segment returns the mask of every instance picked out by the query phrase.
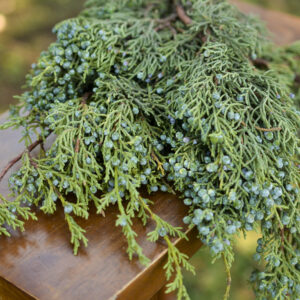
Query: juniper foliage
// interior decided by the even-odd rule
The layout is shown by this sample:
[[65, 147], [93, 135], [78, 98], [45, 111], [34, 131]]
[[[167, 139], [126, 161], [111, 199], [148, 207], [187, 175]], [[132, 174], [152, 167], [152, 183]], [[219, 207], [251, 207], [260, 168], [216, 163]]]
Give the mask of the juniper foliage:
[[[88, 0], [84, 11], [77, 17], [58, 24], [54, 29], [57, 39], [41, 56], [27, 77], [27, 91], [21, 96], [19, 105], [11, 109], [10, 120], [0, 128], [23, 127], [24, 139], [29, 150], [23, 153], [21, 169], [9, 179], [13, 199], [11, 203], [1, 195], [0, 214], [0, 232], [8, 235], [7, 226], [23, 229], [23, 219], [35, 218], [29, 207], [36, 206], [47, 214], [54, 214], [59, 201], [63, 207], [76, 254], [81, 243], [87, 245], [84, 229], [77, 224], [74, 217], [89, 218], [89, 205], [94, 204], [101, 215], [109, 205], [117, 205], [119, 212], [115, 225], [121, 227], [128, 242], [128, 254], [130, 258], [136, 253], [144, 265], [149, 261], [136, 241], [136, 234], [132, 228], [133, 218], [139, 217], [145, 225], [150, 218], [157, 226], [147, 238], [154, 243], [161, 237], [168, 244], [168, 261], [165, 267], [167, 278], [173, 280], [168, 287], [168, 292], [177, 290], [179, 299], [189, 299], [183, 283], [181, 268], [195, 272], [187, 257], [172, 244], [171, 237], [187, 238], [181, 228], [175, 228], [153, 213], [150, 201], [141, 195], [140, 188], [145, 185], [150, 193], [158, 191], [177, 192], [190, 209], [183, 222], [199, 229], [199, 238], [210, 248], [213, 260], [223, 257], [230, 284], [230, 268], [234, 259], [233, 246], [235, 235], [252, 230], [262, 231], [254, 258], [262, 263], [261, 269], [254, 271], [250, 279], [258, 299], [296, 299], [300, 298], [299, 179], [299, 140], [297, 136], [299, 125], [299, 113], [294, 106], [294, 56], [300, 48], [280, 49], [266, 41], [263, 28], [258, 21], [239, 12], [224, 0], [159, 1], [155, 0]], [[42, 150], [38, 157], [31, 157], [32, 133], [37, 136], [38, 143], [43, 143], [50, 134], [56, 136], [49, 150]], [[283, 61], [289, 64], [282, 72], [280, 66]], [[224, 298], [229, 298], [229, 283]]]

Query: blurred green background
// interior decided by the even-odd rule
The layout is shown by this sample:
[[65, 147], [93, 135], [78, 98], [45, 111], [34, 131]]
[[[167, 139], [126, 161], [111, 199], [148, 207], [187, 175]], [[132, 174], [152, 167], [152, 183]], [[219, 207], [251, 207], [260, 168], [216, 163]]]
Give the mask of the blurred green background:
[[48, 46], [55, 38], [51, 31], [53, 26], [58, 22], [65, 19], [76, 15], [82, 8], [84, 0], [0, 0], [0, 112], [6, 109], [8, 105], [14, 102], [13, 95], [19, 94], [24, 83], [25, 76], [30, 66], [38, 57], [40, 52], [48, 47]]
[[[54, 24], [66, 18], [74, 16], [79, 12], [85, 0], [0, 0], [0, 112], [6, 110], [10, 104], [14, 102], [13, 95], [19, 94], [24, 83], [24, 79], [29, 67], [38, 57], [41, 50], [46, 49], [50, 42], [54, 40], [51, 30]], [[210, 256], [207, 249], [203, 248], [192, 259], [193, 264], [196, 265], [197, 273], [196, 277], [186, 273], [186, 284], [191, 295], [192, 300], [217, 300], [222, 299], [226, 283], [226, 277], [222, 261], [217, 261], [213, 266], [210, 262]], [[231, 300], [250, 300], [255, 298], [247, 282], [253, 267], [253, 263], [251, 257], [255, 250], [257, 235], [251, 232], [246, 240], [242, 239], [237, 241], [236, 245], [236, 259], [232, 271], [233, 283], [231, 295]], [[243, 1], [252, 2], [270, 8], [292, 13], [300, 16], [300, 0], [245, 0]]]

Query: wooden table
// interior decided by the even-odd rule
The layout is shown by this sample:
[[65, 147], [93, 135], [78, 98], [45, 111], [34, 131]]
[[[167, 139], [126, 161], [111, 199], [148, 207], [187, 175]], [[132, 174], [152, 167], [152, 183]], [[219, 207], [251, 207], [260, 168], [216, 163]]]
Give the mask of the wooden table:
[[242, 12], [259, 16], [266, 24], [270, 32], [271, 32], [273, 41], [279, 45], [285, 45], [295, 41], [300, 40], [300, 18], [277, 11], [267, 10], [255, 5], [247, 3], [244, 3], [239, 0], [228, 0], [237, 6]]
[[[145, 249], [145, 253], [152, 261], [148, 268], [143, 268], [134, 257], [131, 263], [126, 256], [126, 242], [119, 228], [114, 227], [117, 210], [114, 206], [108, 210], [105, 219], [92, 212], [89, 220], [82, 220], [78, 223], [86, 229], [90, 247], [80, 250], [78, 256], [74, 258], [69, 241], [69, 233], [64, 220], [62, 208], [54, 216], [46, 216], [38, 212], [39, 222], [29, 221], [26, 225], [26, 231], [22, 233], [14, 232], [11, 238], [0, 237], [0, 300], [15, 300], [30, 299], [53, 300], [110, 300], [119, 299], [130, 300], [167, 299], [163, 292], [163, 288], [166, 283], [164, 273], [162, 268], [166, 260], [166, 249], [163, 242], [152, 244], [146, 241], [145, 235], [153, 228], [152, 222], [145, 228], [138, 222], [133, 226], [138, 234], [138, 242]], [[246, 12], [254, 12], [260, 14], [268, 23], [272, 31], [276, 33], [275, 40], [280, 44], [285, 44], [300, 38], [300, 19], [278, 12], [269, 12], [251, 5], [238, 3], [239, 8]], [[178, 198], [172, 195], [159, 193], [151, 197], [154, 202], [154, 211], [167, 221], [178, 226], [183, 226], [182, 219], [186, 212], [186, 208]], [[6, 131], [0, 133], [1, 148], [0, 155], [0, 170], [12, 158], [23, 151], [23, 146], [17, 142], [20, 136], [19, 132]], [[186, 231], [190, 239], [189, 243], [182, 240], [175, 241], [181, 250], [191, 256], [201, 247], [201, 243], [196, 237], [196, 230]], [[7, 176], [0, 185], [0, 193], [7, 193]], [[17, 164], [14, 169], [18, 168]]]

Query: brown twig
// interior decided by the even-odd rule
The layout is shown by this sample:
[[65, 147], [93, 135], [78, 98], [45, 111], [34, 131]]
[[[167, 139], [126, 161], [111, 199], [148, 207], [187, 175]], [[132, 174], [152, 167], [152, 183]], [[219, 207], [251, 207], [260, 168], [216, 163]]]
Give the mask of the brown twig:
[[282, 129], [281, 127], [277, 127], [266, 129], [268, 128], [263, 128], [256, 126], [254, 126], [257, 130], [265, 132], [270, 132], [281, 131]]
[[75, 149], [75, 153], [78, 153], [80, 149], [80, 139], [78, 136], [76, 143]]
[[[3, 170], [0, 175], [0, 183], [4, 177], [11, 168], [18, 162], [22, 159], [23, 155], [27, 152], [30, 154], [38, 145], [42, 145], [44, 141], [40, 137], [40, 139], [33, 143], [29, 146], [20, 154], [9, 162], [5, 168]], [[83, 95], [81, 104], [84, 106], [85, 105], [88, 98], [90, 97], [91, 93], [92, 92], [87, 92]], [[29, 154], [30, 161], [32, 165], [33, 165], [36, 169], [38, 165], [34, 162], [30, 155]]]
[[183, 7], [179, 4], [177, 4], [176, 7], [176, 11], [179, 18], [185, 25], [190, 25], [192, 23], [192, 19], [188, 16], [187, 15]]
[[17, 162], [21, 160], [23, 156], [26, 152], [30, 153], [31, 152], [39, 145], [43, 143], [43, 140], [41, 139], [39, 139], [28, 147], [19, 155], [9, 162], [2, 172], [1, 171], [0, 178], [0, 183], [1, 181], [7, 173]]
[[[264, 128], [256, 126], [254, 126], [255, 128], [256, 129], [260, 131], [267, 132], [273, 132], [282, 130], [282, 128], [280, 127], [268, 128]], [[247, 127], [246, 123], [243, 121], [241, 121], [241, 124], [246, 127]]]
[[29, 160], [31, 165], [36, 169], [38, 168], [38, 165], [33, 159], [30, 152], [28, 152], [28, 154]]
[[41, 149], [45, 155], [46, 151], [44, 145], [44, 143], [41, 143], [40, 145]]
[[176, 13], [174, 13], [167, 17], [163, 19], [157, 20], [157, 21], [159, 24], [154, 30], [158, 32], [159, 31], [167, 27], [167, 29], [168, 27], [175, 36], [177, 33], [177, 31], [182, 32], [184, 32], [184, 30], [176, 27], [176, 29], [172, 26], [171, 22], [176, 20], [178, 18], [186, 25], [188, 25], [192, 23], [192, 19], [187, 15], [183, 7], [183, 6], [178, 3], [176, 3], [178, 1], [173, 1], [175, 2], [175, 7]]
[[[176, 4], [176, 9], [177, 15], [182, 22], [186, 25], [189, 25], [193, 23], [193, 21], [186, 13], [182, 5], [178, 4]], [[206, 34], [206, 35], [203, 33], [199, 33], [198, 36], [201, 40], [203, 44], [207, 42], [208, 36], [211, 35], [211, 32], [209, 28], [208, 27]], [[182, 32], [185, 30], [179, 29], [177, 28], [178, 31]], [[198, 53], [197, 54], [198, 56]]]

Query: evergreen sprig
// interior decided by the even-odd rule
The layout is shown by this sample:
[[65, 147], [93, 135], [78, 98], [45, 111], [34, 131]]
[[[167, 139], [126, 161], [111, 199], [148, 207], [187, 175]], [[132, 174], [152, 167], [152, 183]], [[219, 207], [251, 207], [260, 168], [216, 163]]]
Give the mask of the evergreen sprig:
[[[251, 275], [251, 279], [258, 299], [298, 299], [300, 295], [299, 182], [299, 140], [297, 136], [300, 120], [294, 101], [300, 99], [296, 58], [300, 53], [298, 43], [286, 49], [278, 48], [265, 40], [264, 29], [258, 21], [244, 15], [224, 0], [159, 1], [155, 0], [88, 0], [84, 11], [77, 17], [58, 24], [54, 29], [57, 39], [41, 56], [27, 77], [27, 90], [19, 99], [19, 105], [12, 108], [10, 120], [1, 129], [24, 127], [23, 138], [26, 145], [25, 151], [8, 165], [0, 176], [1, 179], [16, 161], [23, 160], [22, 168], [8, 179], [14, 200], [9, 201], [1, 195], [0, 214], [0, 234], [8, 234], [7, 227], [24, 229], [22, 219], [35, 218], [29, 207], [36, 206], [49, 215], [55, 213], [58, 201], [62, 204], [76, 254], [81, 243], [87, 245], [84, 229], [77, 224], [74, 217], [88, 218], [90, 205], [94, 203], [100, 216], [111, 205], [117, 205], [119, 212], [115, 226], [120, 226], [127, 240], [129, 259], [136, 253], [143, 264], [147, 264], [149, 260], [138, 243], [132, 226], [134, 218], [139, 217], [145, 226], [150, 219], [156, 226], [147, 236], [152, 243], [164, 238], [168, 251], [168, 259], [165, 269], [168, 280], [173, 279], [168, 286], [168, 291], [178, 290], [178, 299], [189, 299], [183, 283], [181, 267], [193, 272], [186, 255], [180, 252], [170, 238], [186, 238], [182, 228], [172, 226], [152, 211], [152, 203], [141, 194], [141, 187], [146, 187], [149, 193], [158, 191], [177, 192], [189, 208], [189, 214], [182, 220], [191, 227], [197, 226], [201, 241], [210, 247], [213, 259], [223, 258], [227, 274], [227, 288], [224, 298], [228, 299], [231, 282], [230, 268], [234, 259], [233, 246], [235, 235], [256, 229], [262, 233], [254, 259], [262, 262], [262, 267]], [[44, 149], [43, 144], [50, 135], [54, 140], [49, 149]], [[42, 149], [37, 157], [31, 157], [31, 151], [40, 144]], [[37, 141], [31, 139], [35, 133]]]

